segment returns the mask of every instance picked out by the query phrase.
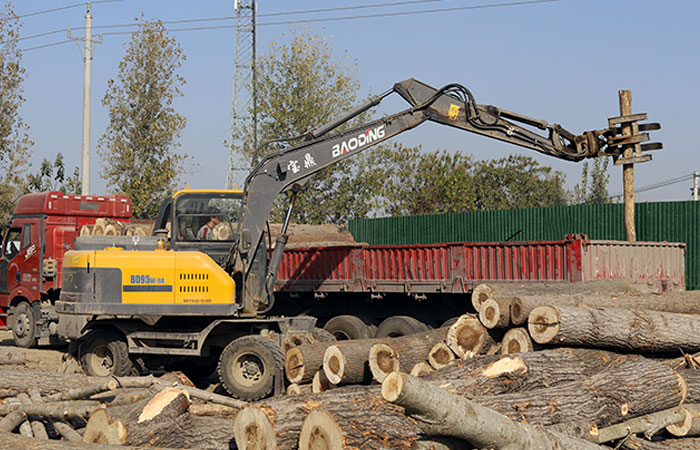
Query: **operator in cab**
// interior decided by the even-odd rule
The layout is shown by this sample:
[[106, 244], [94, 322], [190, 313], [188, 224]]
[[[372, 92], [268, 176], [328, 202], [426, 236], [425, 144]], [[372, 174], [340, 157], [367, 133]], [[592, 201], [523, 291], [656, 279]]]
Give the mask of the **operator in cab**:
[[202, 241], [211, 240], [215, 240], [214, 229], [220, 222], [219, 211], [215, 209], [210, 216], [209, 220], [203, 225], [199, 228], [197, 235], [197, 239]]

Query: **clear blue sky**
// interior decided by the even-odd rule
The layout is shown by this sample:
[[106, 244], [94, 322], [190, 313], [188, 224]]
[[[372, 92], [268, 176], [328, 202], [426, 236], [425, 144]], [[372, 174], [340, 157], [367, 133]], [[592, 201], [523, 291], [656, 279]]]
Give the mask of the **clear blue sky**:
[[[650, 121], [659, 121], [664, 128], [653, 136], [664, 143], [665, 150], [654, 153], [654, 161], [636, 166], [636, 187], [642, 187], [700, 171], [700, 146], [695, 135], [698, 127], [697, 106], [700, 102], [700, 29], [696, 23], [700, 13], [700, 2], [693, 0], [563, 0], [546, 3], [444, 12], [311, 23], [329, 38], [338, 59], [346, 52], [357, 61], [362, 96], [387, 90], [394, 82], [413, 77], [437, 87], [456, 81], [471, 89], [479, 103], [491, 104], [559, 124], [574, 132], [606, 127], [608, 117], [618, 116], [617, 89], [632, 89], [634, 112], [648, 112]], [[200, 166], [197, 172], [184, 178], [192, 187], [224, 188], [228, 155], [223, 143], [229, 134], [235, 32], [229, 29], [172, 32], [188, 56], [181, 73], [186, 79], [185, 95], [175, 105], [188, 121], [181, 139], [182, 151], [191, 154]], [[60, 150], [71, 168], [80, 164], [81, 144], [83, 64], [75, 42], [24, 52], [27, 76], [22, 114], [34, 143], [34, 170], [43, 157], [53, 158]], [[507, 3], [490, 0], [448, 0], [305, 15], [265, 17], [265, 14], [323, 8], [391, 3], [398, 0], [308, 1], [259, 0], [258, 52], [264, 54], [270, 42], [289, 30], [290, 24], [265, 25], [270, 22], [326, 18]], [[93, 4], [93, 27], [133, 23], [136, 16], [168, 20], [234, 16], [233, 0], [124, 0]], [[513, 146], [428, 123], [399, 137], [404, 144], [472, 153], [476, 159], [499, 158], [515, 152], [534, 156], [541, 162], [564, 172], [570, 187], [580, 178], [580, 165], [561, 161]], [[95, 49], [92, 86], [92, 192], [104, 193], [106, 189], [94, 149], [107, 124], [107, 114], [100, 102], [109, 79], [115, 77], [128, 35], [108, 35]], [[84, 25], [84, 5], [51, 13], [23, 18], [22, 36]], [[637, 195], [639, 201], [690, 200], [691, 180]], [[70, 0], [14, 0], [19, 15], [76, 4]], [[66, 40], [65, 31], [40, 38], [21, 41], [22, 49]], [[621, 167], [612, 167], [610, 193], [621, 193]], [[389, 101], [383, 112], [396, 112], [407, 106], [400, 99]]]

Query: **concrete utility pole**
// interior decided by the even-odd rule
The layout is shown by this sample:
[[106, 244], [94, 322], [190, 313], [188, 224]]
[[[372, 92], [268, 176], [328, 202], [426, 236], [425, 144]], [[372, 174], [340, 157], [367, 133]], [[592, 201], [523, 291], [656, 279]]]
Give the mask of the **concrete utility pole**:
[[699, 197], [699, 185], [700, 173], [694, 170], [693, 175], [693, 179], [694, 179], [692, 191], [693, 191], [693, 199], [694, 201], [698, 201]]
[[[72, 37], [70, 28], [68, 31], [68, 38], [76, 41], [84, 41], [84, 52], [82, 53], [84, 64], [83, 114], [82, 137], [82, 164], [81, 195], [88, 195], [90, 192], [90, 117], [91, 95], [91, 63], [93, 58], [92, 47], [92, 24], [91, 3], [88, 2], [85, 18], [85, 38], [80, 38]], [[94, 43], [102, 43], [102, 35], [99, 35], [99, 39]], [[78, 48], [80, 52], [80, 46], [78, 43]]]

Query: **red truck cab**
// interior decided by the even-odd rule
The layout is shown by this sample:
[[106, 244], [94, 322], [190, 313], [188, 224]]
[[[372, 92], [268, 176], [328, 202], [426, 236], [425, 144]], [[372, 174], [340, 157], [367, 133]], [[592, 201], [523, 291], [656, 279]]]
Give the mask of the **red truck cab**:
[[23, 195], [18, 201], [11, 221], [4, 235], [0, 260], [0, 330], [11, 329], [16, 346], [26, 347], [49, 344], [57, 321], [53, 305], [59, 297], [62, 282], [61, 271], [64, 252], [73, 248], [74, 241], [83, 226], [94, 224], [99, 217], [128, 222], [132, 214], [131, 202], [127, 196], [68, 195], [58, 191]]

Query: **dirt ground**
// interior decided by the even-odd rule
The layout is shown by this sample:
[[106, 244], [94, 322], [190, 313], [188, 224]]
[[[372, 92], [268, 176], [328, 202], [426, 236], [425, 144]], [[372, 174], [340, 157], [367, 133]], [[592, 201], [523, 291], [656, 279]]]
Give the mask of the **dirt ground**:
[[[12, 366], [12, 370], [21, 370], [25, 369], [29, 371], [33, 371], [56, 372], [61, 371], [63, 364], [62, 358], [66, 347], [47, 347], [28, 349], [26, 351], [26, 361], [24, 365]], [[11, 331], [0, 331], [0, 346], [14, 346]]]

